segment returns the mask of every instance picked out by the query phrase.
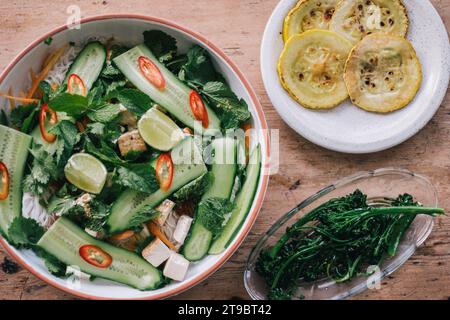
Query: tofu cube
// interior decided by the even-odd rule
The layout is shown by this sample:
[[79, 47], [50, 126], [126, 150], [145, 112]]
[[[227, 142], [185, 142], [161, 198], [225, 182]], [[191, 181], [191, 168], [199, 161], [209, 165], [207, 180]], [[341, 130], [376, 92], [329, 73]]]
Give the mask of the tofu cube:
[[157, 267], [160, 265], [170, 257], [171, 251], [160, 239], [157, 238], [151, 242], [142, 252], [142, 257], [155, 267]]
[[183, 244], [187, 236], [193, 220], [192, 218], [186, 215], [182, 215], [179, 219], [173, 235], [174, 240], [179, 244]]
[[160, 212], [159, 216], [155, 219], [156, 223], [160, 226], [163, 226], [173, 209], [175, 205], [176, 204], [172, 201], [168, 199], [165, 199], [159, 206], [154, 209], [159, 212]]
[[143, 152], [147, 150], [147, 147], [144, 140], [143, 139], [140, 135], [138, 131], [139, 130], [134, 130], [130, 132], [128, 132], [120, 136], [118, 140], [118, 144], [121, 155], [125, 157], [129, 152], [138, 153]]
[[189, 265], [189, 261], [179, 254], [174, 252], [172, 252], [169, 258], [166, 263], [163, 271], [163, 275], [167, 277], [176, 281], [181, 281], [184, 279], [188, 269]]

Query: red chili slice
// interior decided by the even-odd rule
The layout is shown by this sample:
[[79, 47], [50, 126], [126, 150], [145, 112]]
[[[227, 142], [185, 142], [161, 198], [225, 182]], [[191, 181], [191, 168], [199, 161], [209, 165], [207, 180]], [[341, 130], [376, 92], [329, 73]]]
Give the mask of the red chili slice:
[[169, 191], [172, 184], [174, 173], [174, 171], [172, 159], [170, 153], [162, 153], [158, 158], [156, 164], [156, 177], [160, 185], [160, 188], [165, 191]]
[[102, 249], [94, 245], [84, 245], [80, 247], [79, 252], [80, 255], [86, 262], [99, 268], [107, 268], [111, 265], [113, 260], [112, 259], [111, 255], [110, 255]]
[[56, 139], [56, 135], [51, 133], [48, 133], [45, 127], [47, 120], [47, 119], [50, 114], [50, 118], [48, 119], [48, 123], [52, 124], [56, 124], [58, 120], [56, 112], [49, 108], [47, 104], [43, 104], [39, 115], [39, 122], [41, 135], [44, 140], [50, 143], [53, 143]]
[[8, 198], [9, 192], [9, 174], [8, 170], [6, 166], [3, 162], [0, 161], [1, 184], [0, 185], [1, 186], [0, 193], [0, 201], [5, 200]]
[[191, 110], [196, 120], [197, 120], [201, 121], [204, 128], [208, 128], [209, 124], [209, 119], [207, 110], [203, 101], [198, 93], [194, 90], [192, 90], [189, 97], [189, 101]]
[[72, 74], [68, 77], [67, 84], [68, 88], [68, 92], [72, 94], [78, 94], [84, 96], [86, 96], [87, 91], [84, 83], [82, 79], [76, 74]]
[[147, 80], [158, 89], [160, 90], [164, 90], [166, 85], [166, 82], [159, 68], [148, 58], [144, 56], [140, 56], [138, 59], [139, 67], [142, 73]]

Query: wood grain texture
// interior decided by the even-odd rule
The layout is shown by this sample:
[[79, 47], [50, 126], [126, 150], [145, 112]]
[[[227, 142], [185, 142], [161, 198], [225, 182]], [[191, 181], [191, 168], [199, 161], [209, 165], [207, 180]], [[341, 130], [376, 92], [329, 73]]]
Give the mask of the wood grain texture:
[[[227, 53], [244, 72], [252, 84], [263, 106], [270, 127], [279, 129], [281, 142], [280, 155], [281, 163], [279, 173], [272, 177], [263, 208], [249, 236], [240, 248], [223, 267], [212, 276], [192, 289], [180, 295], [175, 299], [249, 299], [243, 284], [243, 272], [246, 259], [255, 242], [264, 231], [285, 212], [307, 196], [333, 181], [357, 171], [392, 166], [403, 167], [423, 174], [429, 177], [438, 189], [441, 205], [450, 212], [450, 105], [449, 93], [434, 119], [417, 135], [401, 145], [389, 150], [369, 155], [347, 155], [329, 151], [314, 145], [300, 137], [283, 122], [271, 104], [265, 92], [259, 70], [259, 48], [265, 24], [277, 1], [273, 0], [198, 0], [194, 1], [176, 0], [160, 0], [52, 1], [48, 0], [32, 1], [0, 1], [0, 69], [4, 68], [16, 54], [39, 35], [66, 22], [66, 10], [69, 5], [75, 4], [81, 7], [83, 17], [104, 13], [125, 12], [144, 14], [166, 18], [186, 26], [201, 33]], [[450, 295], [450, 221], [446, 216], [438, 219], [432, 235], [410, 260], [400, 269], [382, 282], [381, 289], [367, 291], [354, 299], [448, 299]], [[10, 276], [0, 270], [0, 299], [73, 299], [75, 298], [49, 286], [24, 270]], [[449, 30], [450, 24], [450, 0], [432, 0]], [[0, 262], [5, 255], [4, 250], [0, 248]]]

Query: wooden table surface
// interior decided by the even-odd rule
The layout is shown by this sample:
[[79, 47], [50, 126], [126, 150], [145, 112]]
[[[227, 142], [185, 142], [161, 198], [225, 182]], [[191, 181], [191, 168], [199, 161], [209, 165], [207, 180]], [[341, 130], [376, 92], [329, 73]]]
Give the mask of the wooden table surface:
[[[326, 185], [342, 177], [361, 170], [367, 170], [391, 166], [398, 166], [427, 175], [438, 188], [441, 205], [450, 212], [450, 97], [449, 93], [434, 118], [420, 133], [406, 142], [390, 150], [368, 155], [347, 155], [329, 151], [314, 145], [299, 136], [283, 122], [271, 104], [264, 89], [260, 73], [259, 59], [259, 47], [265, 24], [278, 0], [197, 0], [193, 1], [177, 0], [114, 0], [64, 1], [44, 0], [12, 1], [0, 0], [0, 66], [1, 70], [27, 45], [40, 35], [64, 23], [67, 18], [67, 7], [74, 4], [80, 6], [83, 17], [108, 13], [136, 13], [166, 18], [200, 32], [227, 53], [246, 75], [253, 86], [263, 106], [270, 127], [279, 129], [281, 142], [280, 153], [281, 163], [279, 173], [272, 176], [264, 205], [254, 227], [241, 247], [219, 271], [192, 289], [176, 297], [180, 299], [249, 299], [243, 284], [243, 272], [246, 259], [254, 243], [264, 231], [285, 212], [306, 197]], [[392, 275], [382, 281], [381, 289], [365, 291], [354, 299], [450, 299], [450, 218], [438, 218], [433, 232], [426, 242], [406, 264]], [[23, 269], [13, 274], [5, 274], [0, 268], [0, 299], [73, 299], [74, 297], [48, 285]], [[450, 29], [450, 0], [431, 0], [442, 17], [448, 29]], [[5, 251], [0, 247], [0, 263], [5, 258]]]

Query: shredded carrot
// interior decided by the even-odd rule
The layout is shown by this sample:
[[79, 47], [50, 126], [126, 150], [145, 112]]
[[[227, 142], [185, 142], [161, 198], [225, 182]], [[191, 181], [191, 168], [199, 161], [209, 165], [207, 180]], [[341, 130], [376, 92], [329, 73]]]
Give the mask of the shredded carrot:
[[149, 228], [150, 233], [159, 239], [163, 242], [172, 250], [177, 251], [177, 249], [173, 243], [167, 238], [156, 223], [152, 221], [151, 221], [147, 224], [148, 230]]
[[[16, 106], [15, 100], [10, 98], [8, 99], [9, 101], [11, 110], [15, 108]], [[15, 95], [13, 93], [13, 91], [11, 87], [10, 88], [8, 92], [8, 95], [11, 96]]]
[[131, 230], [127, 230], [123, 232], [112, 236], [109, 238], [114, 241], [120, 241], [128, 239], [132, 237], [135, 233]]
[[41, 68], [44, 69], [49, 63], [54, 56], [55, 54], [55, 52], [51, 52], [45, 59], [43, 63]]
[[58, 89], [59, 85], [55, 83], [53, 83], [50, 85], [52, 90], [55, 91]]
[[250, 131], [248, 130], [252, 129], [252, 124], [250, 123], [246, 123], [242, 125], [242, 129], [244, 130], [245, 134], [245, 144], [246, 160], [248, 163], [249, 159], [250, 139]]
[[44, 80], [47, 75], [57, 62], [58, 60], [64, 52], [67, 47], [67, 44], [56, 51], [48, 62], [49, 63], [45, 63], [44, 62], [45, 66], [33, 83], [27, 95], [27, 98], [32, 98], [38, 88], [40, 81]]
[[13, 96], [0, 92], [0, 96], [5, 98], [11, 101], [12, 100], [24, 103], [38, 103], [39, 101], [38, 99], [28, 98], [17, 97]]

